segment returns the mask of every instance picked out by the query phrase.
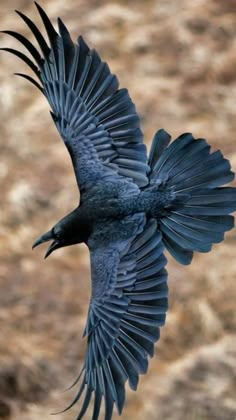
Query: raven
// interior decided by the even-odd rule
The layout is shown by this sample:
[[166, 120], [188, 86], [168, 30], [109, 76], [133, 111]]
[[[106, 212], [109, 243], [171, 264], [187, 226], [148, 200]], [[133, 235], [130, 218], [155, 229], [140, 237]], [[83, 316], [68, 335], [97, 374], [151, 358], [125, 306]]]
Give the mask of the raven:
[[154, 344], [159, 338], [160, 327], [164, 325], [167, 308], [168, 296], [165, 248], [182, 264], [190, 264], [194, 251], [208, 252], [213, 244], [223, 240], [225, 232], [233, 228], [234, 220], [230, 214], [236, 209], [236, 187], [221, 187], [233, 180], [234, 176], [230, 169], [230, 164], [219, 151], [211, 152], [205, 138], [196, 139], [189, 133], [182, 134], [170, 144], [171, 136], [162, 129], [155, 134], [148, 159], [137, 113], [126, 89], [119, 89], [118, 81], [96, 51], [89, 48], [81, 36], [74, 44], [64, 23], [58, 18], [58, 33], [54, 28], [44, 10], [35, 3], [47, 33], [49, 44], [45, 39], [35, 24], [21, 12], [17, 12], [32, 32], [39, 46], [39, 50], [25, 37], [15, 31], [3, 31], [21, 42], [31, 55], [31, 59], [20, 51], [10, 48], [1, 48], [23, 59], [38, 77], [38, 81], [25, 74], [17, 73], [31, 82], [44, 94], [49, 103], [53, 120], [70, 154], [80, 194], [80, 205], [56, 224], [52, 229], [34, 242], [33, 247], [52, 240], [45, 257], [58, 248], [84, 242], [89, 248], [91, 264], [92, 290], [87, 322], [84, 333], [87, 337], [87, 351], [85, 361], [80, 374], [74, 385], [80, 381], [80, 387], [75, 399], [67, 409], [77, 403], [83, 395], [82, 407], [77, 419], [82, 419], [93, 395], [94, 400], [92, 420], [98, 419], [102, 400], [105, 406], [105, 420], [111, 420], [114, 404], [121, 415], [125, 400], [125, 381], [136, 391], [140, 374], [146, 373], [148, 366], [148, 356], [153, 356]]

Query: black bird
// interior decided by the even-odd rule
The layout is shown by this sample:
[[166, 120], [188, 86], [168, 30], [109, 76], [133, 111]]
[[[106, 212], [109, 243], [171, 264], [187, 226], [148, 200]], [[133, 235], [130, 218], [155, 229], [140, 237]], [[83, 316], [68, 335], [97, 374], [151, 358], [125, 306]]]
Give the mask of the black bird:
[[234, 220], [229, 214], [236, 209], [236, 188], [221, 187], [234, 179], [234, 175], [230, 169], [230, 164], [219, 151], [211, 153], [210, 147], [204, 139], [194, 139], [190, 133], [182, 134], [170, 144], [170, 134], [160, 129], [154, 137], [148, 159], [137, 113], [126, 89], [120, 89], [116, 76], [110, 73], [108, 65], [101, 60], [97, 52], [89, 48], [81, 36], [74, 44], [62, 20], [58, 19], [59, 34], [55, 30], [43, 9], [36, 4], [48, 36], [49, 44], [32, 21], [21, 12], [17, 12], [31, 30], [39, 46], [39, 52], [26, 37], [12, 31], [3, 31], [20, 41], [30, 53], [34, 61], [19, 51], [9, 48], [1, 48], [14, 54], [26, 62], [36, 75], [39, 81], [25, 74], [19, 74], [37, 86], [49, 102], [52, 117], [71, 157], [80, 193], [80, 205], [35, 242], [33, 246], [52, 240], [46, 256], [58, 248], [83, 242], [89, 247], [91, 261], [92, 293], [85, 332], [87, 339], [86, 359], [79, 377], [75, 383], [81, 382], [77, 396], [68, 408], [72, 406], [83, 396], [82, 408], [76, 420], [83, 418], [93, 394], [94, 400], [92, 420], [98, 419], [102, 400], [105, 404], [105, 420], [111, 419], [114, 403], [120, 415], [125, 401], [125, 384], [127, 379], [132, 390], [136, 390], [140, 374], [146, 373], [148, 365], [148, 355], [153, 356], [154, 344], [159, 338], [160, 328], [165, 322], [168, 294], [167, 284], [166, 259], [163, 253], [165, 247], [181, 264], [190, 264], [194, 251], [208, 252], [213, 244], [223, 240], [225, 231], [232, 229]]

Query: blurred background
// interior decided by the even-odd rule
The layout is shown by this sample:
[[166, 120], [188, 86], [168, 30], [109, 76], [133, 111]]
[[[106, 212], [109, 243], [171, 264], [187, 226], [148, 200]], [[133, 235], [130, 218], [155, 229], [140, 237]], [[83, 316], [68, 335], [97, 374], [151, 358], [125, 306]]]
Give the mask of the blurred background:
[[[47, 261], [43, 260], [45, 250], [43, 246], [32, 252], [31, 243], [78, 204], [78, 193], [69, 156], [51, 120], [48, 104], [35, 88], [22, 79], [13, 77], [12, 73], [27, 70], [22, 62], [6, 53], [0, 53], [1, 154], [0, 165], [1, 222], [0, 227], [0, 332], [0, 419], [51, 420], [51, 412], [61, 410], [73, 399], [76, 389], [62, 393], [73, 381], [80, 369], [85, 354], [85, 341], [82, 337], [90, 291], [89, 255], [85, 246], [76, 246], [57, 251]], [[150, 140], [157, 129], [163, 127], [174, 137], [189, 130], [196, 137], [205, 137], [214, 149], [220, 148], [236, 171], [236, 0], [147, 0], [143, 1], [53, 0], [43, 1], [39, 3], [44, 7], [54, 23], [59, 15], [65, 22], [74, 37], [82, 33], [90, 46], [95, 47], [119, 78], [122, 87], [127, 87], [140, 115], [146, 143], [150, 146]], [[232, 230], [221, 245], [214, 246], [210, 254], [195, 255], [192, 266], [182, 267], [169, 258], [170, 310], [147, 375], [142, 377], [136, 394], [127, 389], [127, 403], [122, 415], [123, 420], [213, 420], [236, 420], [236, 310], [236, 233]], [[32, 38], [25, 26], [13, 9], [19, 9], [41, 24], [33, 2], [25, 0], [1, 0], [0, 29], [16, 30]], [[78, 412], [78, 406], [71, 411], [55, 416], [56, 419], [73, 420]], [[18, 47], [18, 42], [1, 34], [1, 46]], [[91, 412], [84, 418], [91, 419]]]

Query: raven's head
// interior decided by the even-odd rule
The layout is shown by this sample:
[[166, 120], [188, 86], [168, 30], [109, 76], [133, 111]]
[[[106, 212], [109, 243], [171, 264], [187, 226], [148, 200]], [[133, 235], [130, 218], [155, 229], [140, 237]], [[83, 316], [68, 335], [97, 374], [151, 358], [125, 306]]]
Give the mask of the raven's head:
[[53, 228], [44, 234], [36, 240], [33, 244], [32, 249], [39, 245], [43, 243], [49, 241], [53, 241], [49, 247], [46, 252], [45, 257], [46, 258], [54, 251], [59, 248], [75, 244], [81, 243], [87, 241], [89, 235], [89, 231], [88, 226], [85, 220], [81, 216], [77, 209], [69, 214], [58, 222]]
[[45, 258], [46, 258], [55, 250], [62, 247], [69, 245], [65, 240], [63, 237], [63, 235], [61, 235], [55, 231], [55, 228], [52, 228], [52, 229], [44, 234], [40, 237], [33, 243], [32, 248], [34, 248], [39, 245], [43, 243], [48, 241], [52, 241], [52, 242], [48, 248], [46, 254], [45, 253]]

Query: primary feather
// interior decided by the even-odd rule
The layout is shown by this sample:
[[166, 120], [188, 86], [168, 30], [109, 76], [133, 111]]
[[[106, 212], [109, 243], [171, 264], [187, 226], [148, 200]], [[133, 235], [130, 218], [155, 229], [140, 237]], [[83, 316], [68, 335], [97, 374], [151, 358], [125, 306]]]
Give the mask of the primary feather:
[[111, 420], [114, 405], [121, 414], [125, 400], [125, 381], [136, 391], [140, 374], [146, 373], [148, 366], [148, 356], [153, 356], [155, 342], [159, 339], [160, 328], [165, 322], [168, 297], [166, 263], [163, 246], [182, 264], [190, 264], [194, 251], [208, 252], [213, 244], [223, 240], [225, 232], [233, 227], [233, 217], [229, 214], [236, 209], [236, 188], [221, 186], [233, 180], [230, 164], [219, 151], [211, 153], [210, 147], [204, 139], [194, 139], [190, 133], [183, 134], [170, 144], [171, 136], [163, 130], [159, 130], [154, 137], [148, 161], [138, 116], [126, 89], [120, 89], [116, 76], [111, 73], [107, 64], [102, 61], [96, 51], [89, 48], [81, 36], [74, 44], [64, 23], [58, 18], [58, 33], [54, 28], [44, 10], [36, 3], [37, 8], [48, 36], [48, 43], [35, 24], [21, 12], [17, 12], [31, 31], [40, 50], [23, 36], [13, 31], [2, 31], [20, 42], [30, 52], [31, 58], [12, 48], [1, 48], [20, 58], [32, 69], [38, 80], [24, 74], [16, 73], [31, 82], [44, 94], [50, 104], [52, 117], [71, 157], [80, 193], [80, 205], [35, 242], [33, 246], [53, 239], [46, 256], [58, 248], [83, 242], [87, 244], [90, 252], [92, 284], [92, 293], [84, 335], [87, 337], [87, 352], [82, 370], [74, 385], [81, 384], [76, 396], [69, 408], [82, 399], [81, 408], [77, 419], [82, 419], [94, 395], [92, 420], [98, 420], [102, 402], [105, 406], [105, 420]]

